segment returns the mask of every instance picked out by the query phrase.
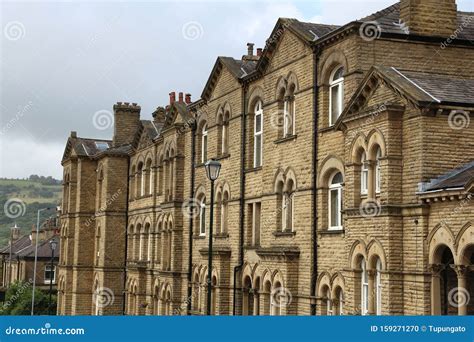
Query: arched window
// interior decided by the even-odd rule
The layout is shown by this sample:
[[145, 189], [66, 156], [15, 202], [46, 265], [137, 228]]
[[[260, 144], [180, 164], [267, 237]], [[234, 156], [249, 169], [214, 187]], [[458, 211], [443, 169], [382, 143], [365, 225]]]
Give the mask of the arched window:
[[361, 194], [363, 195], [367, 195], [368, 191], [368, 187], [369, 171], [367, 160], [365, 151], [364, 153], [363, 151], [361, 157], [360, 163], [361, 161]]
[[201, 135], [201, 162], [204, 163], [207, 161], [207, 155], [208, 137], [207, 124], [204, 124], [202, 128]]
[[283, 225], [282, 230], [289, 232], [293, 231], [294, 204], [294, 190], [295, 185], [292, 179], [289, 179], [287, 182], [285, 191], [283, 195]]
[[329, 230], [338, 230], [342, 229], [342, 189], [343, 177], [341, 173], [337, 172], [332, 176], [329, 186]]
[[229, 128], [230, 114], [227, 110], [224, 115], [224, 119], [222, 127], [222, 155], [227, 155], [229, 152]]
[[368, 311], [369, 293], [369, 281], [367, 267], [365, 259], [362, 259], [360, 264], [361, 270], [361, 314], [363, 315], [367, 315]]
[[137, 170], [137, 184], [136, 191], [137, 189], [136, 197], [139, 197], [144, 195], [144, 179], [143, 175], [144, 171], [143, 164], [141, 161], [138, 165]]
[[96, 230], [95, 243], [95, 263], [97, 266], [99, 262], [100, 252], [100, 242], [101, 230], [99, 225]]
[[344, 302], [343, 291], [341, 287], [337, 287], [335, 291], [334, 301], [333, 306], [333, 311], [335, 315], [343, 315], [343, 306]]
[[329, 124], [330, 126], [334, 125], [336, 121], [342, 112], [343, 107], [344, 95], [344, 68], [340, 66], [335, 68], [330, 77], [329, 86]]
[[254, 167], [260, 167], [262, 164], [262, 156], [263, 140], [262, 142], [263, 136], [263, 105], [261, 100], [258, 100], [255, 106], [254, 127]]
[[133, 200], [135, 196], [135, 177], [136, 169], [134, 164], [131, 169], [130, 178], [129, 176], [130, 184], [130, 196], [129, 194], [130, 200]]
[[199, 204], [200, 204], [199, 211], [199, 235], [201, 236], [205, 236], [206, 234], [206, 200], [205, 196], [202, 196], [200, 201]]
[[105, 208], [102, 208], [103, 189], [103, 183], [104, 177], [102, 168], [99, 172], [98, 182], [98, 186], [97, 193], [98, 193], [97, 200], [97, 211], [101, 212], [105, 210]]
[[148, 159], [146, 163], [145, 178], [145, 188], [144, 192], [145, 192], [148, 194], [152, 194], [153, 185], [152, 178], [152, 160], [150, 159]]
[[382, 289], [381, 276], [382, 264], [380, 258], [378, 258], [376, 264], [375, 285], [375, 291], [376, 309], [376, 313], [377, 315], [381, 315], [382, 311], [382, 304], [381, 306], [382, 298]]
[[275, 316], [279, 316], [282, 314], [281, 310], [283, 305], [281, 304], [285, 303], [285, 299], [282, 297], [284, 294], [283, 289], [281, 283], [277, 281], [274, 285], [271, 294], [271, 310], [270, 315]]
[[295, 98], [294, 94], [295, 86], [291, 85], [285, 98], [284, 103], [284, 120], [283, 124], [284, 130], [284, 137], [291, 136], [295, 134]]
[[229, 193], [226, 191], [224, 191], [224, 193], [222, 201], [222, 205], [221, 224], [221, 233], [224, 234], [228, 231], [228, 217]]
[[381, 189], [381, 168], [380, 159], [382, 156], [381, 148], [379, 147], [378, 146], [376, 153], [375, 173], [375, 185], [376, 193], [380, 193]]

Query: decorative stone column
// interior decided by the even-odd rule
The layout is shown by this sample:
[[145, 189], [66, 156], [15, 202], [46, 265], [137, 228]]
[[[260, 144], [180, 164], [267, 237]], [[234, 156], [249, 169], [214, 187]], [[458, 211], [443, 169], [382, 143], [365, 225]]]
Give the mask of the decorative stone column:
[[457, 295], [456, 293], [457, 299], [458, 315], [467, 315], [467, 307], [469, 300], [469, 295], [467, 287], [467, 275], [469, 271], [469, 267], [465, 265], [454, 265], [454, 269], [457, 275], [458, 284]]
[[375, 315], [376, 310], [375, 309], [375, 288], [374, 283], [375, 285], [375, 279], [376, 271], [374, 270], [367, 270], [368, 280], [368, 310], [367, 314], [370, 315]]
[[430, 272], [432, 273], [431, 282], [431, 315], [441, 315], [441, 273], [444, 269], [444, 265], [436, 264], [431, 264], [429, 267]]

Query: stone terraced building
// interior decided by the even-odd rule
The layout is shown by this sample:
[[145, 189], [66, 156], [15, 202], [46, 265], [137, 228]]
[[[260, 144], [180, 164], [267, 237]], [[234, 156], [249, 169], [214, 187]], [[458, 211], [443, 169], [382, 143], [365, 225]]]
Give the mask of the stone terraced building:
[[455, 0], [402, 0], [388, 8], [340, 27], [279, 18], [264, 48], [255, 50], [252, 43], [243, 58], [218, 57], [199, 100], [192, 102], [189, 94], [171, 92], [169, 104], [157, 108], [148, 121], [141, 118], [140, 105], [120, 102], [114, 105], [114, 135], [112, 140], [86, 139], [72, 131], [63, 156], [64, 184], [61, 236], [61, 255], [58, 279], [58, 313], [64, 315], [197, 315], [206, 313], [210, 187], [203, 164], [210, 159], [219, 160], [223, 167], [215, 186], [211, 313], [219, 315], [355, 315], [474, 314], [474, 294], [474, 125], [471, 121], [474, 108], [474, 13], [458, 12]]

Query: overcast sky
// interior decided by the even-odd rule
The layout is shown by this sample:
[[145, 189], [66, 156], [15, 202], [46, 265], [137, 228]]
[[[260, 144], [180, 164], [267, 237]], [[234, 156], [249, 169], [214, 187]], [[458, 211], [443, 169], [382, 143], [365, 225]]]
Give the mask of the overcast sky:
[[[113, 130], [109, 120], [113, 104], [118, 101], [137, 102], [142, 106], [142, 118], [149, 119], [156, 106], [167, 104], [169, 91], [190, 92], [195, 100], [199, 97], [217, 56], [221, 55], [239, 58], [246, 52], [246, 42], [253, 42], [261, 48], [279, 17], [292, 17], [307, 21], [336, 24], [343, 24], [393, 4], [397, 0], [313, 0], [309, 1], [156, 1], [141, 2], [127, 1], [11, 2], [1, 2], [0, 7], [0, 21], [2, 32], [0, 39], [0, 177], [26, 177], [33, 174], [62, 178], [60, 162], [67, 138], [72, 129], [82, 137], [111, 138]], [[458, 1], [459, 10], [474, 11], [474, 0]]]

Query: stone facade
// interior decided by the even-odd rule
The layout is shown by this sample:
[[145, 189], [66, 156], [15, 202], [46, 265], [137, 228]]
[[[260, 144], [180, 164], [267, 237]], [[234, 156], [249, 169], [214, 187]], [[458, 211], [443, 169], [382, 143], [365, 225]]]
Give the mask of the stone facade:
[[[157, 108], [151, 120], [140, 120], [140, 106], [127, 103], [114, 104], [115, 130], [111, 142], [80, 138], [72, 132], [63, 158], [64, 180], [58, 314], [103, 314], [158, 315], [206, 314], [208, 281], [210, 185], [204, 163], [213, 157], [223, 165], [215, 188], [211, 285], [211, 313], [220, 315], [405, 314], [474, 313], [474, 302], [452, 303], [452, 289], [470, 298], [473, 292], [473, 233], [472, 174], [464, 177], [474, 159], [472, 115], [473, 63], [474, 51], [468, 37], [474, 32], [472, 14], [457, 12], [455, 1], [428, 2], [404, 1], [344, 27], [306, 23], [290, 19], [279, 19], [264, 49], [253, 52], [253, 43], [241, 60], [219, 56], [199, 100], [192, 103], [189, 94], [171, 92], [169, 105]], [[366, 33], [367, 24], [375, 25], [375, 37]], [[458, 37], [445, 41], [456, 30]], [[456, 186], [444, 186], [447, 178]], [[441, 27], [436, 18], [445, 18]]]

